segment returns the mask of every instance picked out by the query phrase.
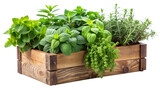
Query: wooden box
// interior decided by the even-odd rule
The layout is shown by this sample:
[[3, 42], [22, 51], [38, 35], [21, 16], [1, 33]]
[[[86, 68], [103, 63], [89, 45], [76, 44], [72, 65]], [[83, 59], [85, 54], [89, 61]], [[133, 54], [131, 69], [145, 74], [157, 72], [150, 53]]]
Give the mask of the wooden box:
[[[93, 70], [85, 68], [84, 60], [84, 56], [86, 52], [87, 51], [81, 51], [77, 53], [73, 53], [69, 56], [65, 56], [64, 54], [56, 54], [46, 53], [42, 51], [32, 49], [32, 50], [22, 53], [20, 53], [19, 48], [17, 48], [18, 68], [18, 72], [25, 75], [33, 78], [40, 81], [45, 83], [49, 85], [54, 85], [62, 83], [70, 82], [75, 81], [93, 78], [99, 77], [98, 76]], [[103, 75], [105, 76], [119, 74], [125, 73], [138, 71], [142, 71], [146, 69], [146, 58], [145, 60], [146, 54], [146, 44], [135, 44], [137, 45], [124, 46], [114, 47], [117, 48], [120, 50], [119, 55], [120, 55], [119, 59], [116, 59], [117, 66], [116, 66], [114, 71], [110, 73], [108, 69], [106, 72], [107, 73]]]

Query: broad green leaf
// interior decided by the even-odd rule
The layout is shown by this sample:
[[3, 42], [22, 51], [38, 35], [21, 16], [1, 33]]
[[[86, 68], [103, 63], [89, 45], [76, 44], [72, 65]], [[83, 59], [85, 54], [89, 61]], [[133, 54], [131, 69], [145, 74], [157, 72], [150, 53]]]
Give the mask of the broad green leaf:
[[26, 34], [30, 32], [30, 29], [28, 27], [24, 26], [19, 32], [21, 34]]
[[76, 16], [71, 19], [73, 22], [76, 21], [82, 21], [82, 20], [81, 16]]
[[87, 33], [92, 29], [88, 26], [86, 26], [82, 28], [82, 34], [86, 39], [87, 37]]
[[22, 36], [22, 41], [25, 42], [30, 42], [30, 36], [27, 34]]
[[84, 46], [82, 45], [74, 45], [76, 46], [72, 47], [72, 52], [75, 53], [80, 51], [84, 49]]
[[67, 18], [65, 15], [59, 15], [54, 18], [56, 19], [65, 20], [66, 22]]
[[66, 29], [65, 32], [69, 34], [71, 33], [69, 29]]
[[49, 13], [51, 12], [45, 9], [42, 9], [37, 12]]
[[75, 37], [79, 35], [80, 33], [80, 32], [76, 30], [72, 30], [71, 33], [71, 37]]
[[5, 43], [5, 48], [10, 47], [12, 44], [9, 40]]
[[59, 40], [60, 42], [64, 42], [68, 40], [69, 40], [70, 36], [68, 33], [63, 33], [59, 35], [60, 39]]
[[85, 44], [86, 42], [86, 40], [83, 36], [79, 35], [75, 38], [77, 38], [77, 44]]
[[51, 49], [54, 49], [58, 47], [60, 43], [58, 40], [53, 39], [51, 43]]
[[77, 13], [75, 12], [71, 12], [71, 18], [75, 16]]
[[105, 30], [103, 31], [103, 35], [102, 35], [105, 39], [107, 36], [111, 36], [112, 39], [112, 34], [109, 32], [111, 31]]
[[58, 47], [54, 49], [50, 49], [50, 53], [55, 53], [56, 55], [59, 51], [59, 47]]
[[39, 39], [35, 39], [33, 43], [33, 48], [36, 48], [39, 44]]
[[46, 34], [47, 35], [54, 35], [56, 32], [56, 30], [54, 29], [47, 29]]
[[81, 26], [77, 28], [78, 31], [82, 31], [83, 27], [84, 27], [86, 26]]
[[98, 28], [91, 28], [91, 31], [96, 34], [98, 34], [99, 30]]
[[48, 43], [44, 37], [40, 42], [40, 45], [44, 46]]
[[74, 38], [69, 38], [69, 42], [71, 45], [72, 46], [76, 46], [77, 44], [77, 38], [72, 37]]
[[96, 34], [88, 33], [87, 36], [87, 41], [91, 44], [95, 42], [96, 38]]
[[66, 27], [62, 27], [58, 29], [57, 32], [59, 34], [64, 33], [66, 29]]
[[88, 25], [92, 25], [93, 23], [93, 21], [88, 18], [84, 17], [82, 17], [82, 20], [86, 22]]
[[54, 36], [52, 35], [47, 35], [45, 38], [45, 40], [49, 43], [51, 43], [52, 39], [54, 39]]
[[24, 25], [20, 25], [17, 31], [18, 32], [20, 32], [24, 27]]
[[48, 16], [41, 14], [37, 14], [37, 16], [44, 17], [48, 17]]
[[18, 39], [17, 42], [18, 46], [22, 48], [26, 45], [26, 42], [24, 42], [20, 39]]
[[12, 20], [14, 24], [19, 24], [19, 18], [13, 18]]
[[29, 31], [29, 36], [31, 40], [35, 38], [37, 35], [36, 31], [31, 31], [30, 33]]
[[103, 22], [102, 22], [98, 20], [96, 20], [96, 24], [98, 28], [102, 31], [104, 30], [104, 26]]
[[71, 45], [66, 43], [64, 43], [60, 45], [60, 49], [63, 54], [69, 56], [71, 54], [72, 50]]
[[54, 35], [54, 39], [59, 39], [59, 37], [58, 33], [55, 33]]
[[45, 25], [43, 25], [40, 32], [41, 32], [41, 35], [45, 35], [47, 29]]
[[51, 26], [47, 27], [47, 29], [57, 29], [61, 27], [62, 26]]
[[7, 31], [2, 34], [9, 34], [10, 30], [7, 30]]
[[43, 49], [44, 52], [46, 52], [50, 51], [50, 44], [46, 44]]

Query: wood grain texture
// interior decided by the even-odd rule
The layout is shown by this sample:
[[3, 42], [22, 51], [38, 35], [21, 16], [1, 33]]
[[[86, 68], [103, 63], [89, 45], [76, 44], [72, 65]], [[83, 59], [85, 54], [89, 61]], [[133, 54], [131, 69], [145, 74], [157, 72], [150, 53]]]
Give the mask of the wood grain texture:
[[46, 69], [49, 70], [57, 70], [57, 55], [50, 54], [46, 54]]
[[65, 54], [57, 54], [57, 69], [66, 68], [71, 67], [84, 65], [84, 57], [86, 53], [86, 51], [82, 51], [75, 53], [71, 53], [71, 55], [69, 56], [63, 55]]
[[24, 52], [22, 55], [22, 63], [21, 61], [22, 65], [22, 74], [26, 75], [27, 76], [31, 77], [42, 82], [46, 83], [46, 68], [45, 64], [38, 61], [34, 60], [30, 57], [31, 56], [27, 54], [31, 51], [27, 51], [29, 52]]
[[142, 71], [146, 70], [146, 60], [147, 59], [143, 58], [141, 59], [140, 60], [140, 71]]
[[[98, 76], [94, 71], [90, 69], [86, 69], [84, 63], [84, 56], [86, 52], [87, 51], [81, 51], [77, 53], [73, 53], [69, 56], [65, 56], [64, 54], [55, 54], [47, 53], [37, 50], [30, 50], [21, 54], [18, 48], [17, 49], [18, 67], [18, 71], [23, 74], [45, 83], [49, 85], [54, 85], [62, 83], [70, 82], [75, 81], [93, 78], [99, 77]], [[119, 59], [116, 59], [117, 66], [116, 66], [114, 71], [113, 72], [109, 72], [109, 70], [106, 70], [106, 72], [104, 75], [104, 76], [120, 74], [125, 73], [138, 71], [142, 71], [146, 69], [146, 59], [143, 58], [146, 56], [146, 45], [144, 44], [138, 44], [136, 45], [127, 46], [115, 47], [118, 48], [120, 50], [119, 55], [120, 55]]]
[[22, 66], [21, 61], [22, 57], [19, 47], [17, 45], [17, 69], [18, 73], [22, 74]]
[[140, 44], [136, 44], [136, 45], [125, 46], [121, 46], [115, 47], [115, 49], [119, 49], [120, 52], [118, 54], [120, 55], [118, 59], [114, 60], [117, 61], [121, 61], [122, 60], [133, 59], [140, 58]]
[[53, 72], [48, 71], [46, 72], [47, 76], [46, 79], [46, 83], [49, 85], [56, 85], [57, 83], [57, 78], [56, 71], [51, 71]]
[[[79, 67], [74, 67], [70, 68], [62, 69], [56, 71], [57, 77], [57, 82], [58, 84], [63, 83], [75, 81], [87, 79], [94, 78], [98, 77], [98, 76], [94, 71], [90, 69], [86, 69], [85, 66], [77, 66]], [[115, 62], [117, 63], [117, 66], [116, 66], [114, 71], [112, 72], [111, 72], [108, 70], [106, 70], [106, 73], [102, 76], [105, 76], [119, 74], [131, 72], [139, 71], [139, 59], [135, 59], [131, 60], [124, 60]], [[126, 69], [126, 66], [128, 70], [127, 72], [123, 70]]]
[[147, 55], [147, 45], [142, 43], [140, 45], [140, 56], [141, 58], [145, 58]]
[[132, 60], [127, 60], [117, 61], [116, 64], [117, 64], [113, 72], [111, 72], [108, 70], [106, 70], [106, 74], [105, 72], [104, 76], [113, 75], [120, 74], [124, 73], [133, 72], [139, 71], [139, 59], [130, 59]]

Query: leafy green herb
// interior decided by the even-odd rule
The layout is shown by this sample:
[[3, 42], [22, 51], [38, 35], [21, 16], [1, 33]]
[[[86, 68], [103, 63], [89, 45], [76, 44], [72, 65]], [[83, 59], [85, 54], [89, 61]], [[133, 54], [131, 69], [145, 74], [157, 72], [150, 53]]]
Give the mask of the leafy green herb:
[[12, 19], [13, 23], [10, 29], [6, 32], [5, 33], [5, 34], [9, 34], [10, 36], [10, 37], [7, 42], [6, 41], [5, 47], [8, 47], [12, 45], [14, 46], [18, 45], [20, 48], [21, 52], [27, 51], [33, 48], [38, 48], [39, 43], [42, 38], [44, 38], [46, 32], [46, 28], [45, 26], [41, 27], [39, 25], [39, 21], [37, 20], [29, 20], [29, 17], [27, 16], [23, 17], [19, 18], [21, 19], [17, 18], [14, 18]]
[[49, 5], [50, 6], [46, 5], [46, 9], [42, 9], [37, 12], [42, 13], [44, 14], [37, 14], [37, 16], [43, 17], [39, 19], [41, 20], [38, 20], [42, 23], [41, 24], [48, 26], [49, 25], [53, 25], [53, 20], [55, 16], [55, 14], [52, 14], [55, 12], [59, 10], [60, 9], [55, 9], [58, 5], [53, 6]]
[[146, 39], [148, 39], [149, 36], [153, 37], [155, 33], [153, 30], [149, 30], [149, 26], [151, 25], [151, 21], [148, 20], [150, 19], [145, 19], [147, 20], [143, 22], [138, 20], [134, 20], [133, 9], [129, 9], [131, 10], [129, 11], [126, 9], [124, 9], [124, 14], [122, 14], [119, 12], [118, 11], [118, 7], [116, 3], [115, 8], [115, 9], [114, 13], [110, 13], [110, 17], [108, 21], [105, 22], [105, 29], [108, 30], [112, 33], [113, 37], [112, 41], [113, 40], [115, 42], [119, 41], [119, 44], [122, 45], [127, 45], [134, 44], [138, 43], [138, 41]]
[[[53, 53], [59, 53], [60, 51], [64, 54], [68, 56], [69, 55], [73, 52], [76, 53], [74, 52], [78, 52], [82, 50], [83, 48], [84, 50], [84, 46], [86, 42], [85, 38], [81, 35], [80, 36], [80, 32], [76, 30], [74, 30], [70, 31], [70, 28], [69, 28], [65, 26], [58, 28], [57, 30], [53, 29], [47, 29], [46, 34], [46, 36], [40, 41], [40, 45], [44, 46], [43, 47], [43, 51]], [[53, 34], [49, 34], [50, 31]]]
[[115, 43], [111, 41], [112, 37], [112, 35], [108, 30], [104, 30], [104, 25], [101, 21], [97, 20], [96, 21], [96, 22], [93, 21], [89, 19], [87, 19], [88, 21], [84, 20], [87, 22], [89, 21], [94, 23], [88, 23], [89, 26], [84, 27], [82, 30], [82, 35], [87, 39], [88, 43], [86, 44], [87, 46], [87, 54], [85, 56], [85, 60], [86, 66], [87, 68], [91, 67], [95, 72], [97, 72], [100, 77], [102, 77], [102, 74], [105, 73], [106, 70], [110, 68], [110, 71], [113, 71], [115, 66], [116, 66], [116, 62], [115, 64], [114, 59], [117, 59], [119, 56], [116, 54], [120, 51], [117, 49], [115, 51], [114, 47], [119, 43]]

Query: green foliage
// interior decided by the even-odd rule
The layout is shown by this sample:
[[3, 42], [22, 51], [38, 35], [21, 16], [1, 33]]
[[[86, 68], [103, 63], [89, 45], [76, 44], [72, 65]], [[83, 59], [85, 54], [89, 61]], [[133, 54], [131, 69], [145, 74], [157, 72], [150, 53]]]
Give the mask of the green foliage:
[[47, 25], [45, 26], [53, 25], [53, 22], [52, 22], [55, 16], [55, 14], [54, 13], [60, 9], [55, 9], [58, 5], [53, 6], [49, 5], [50, 6], [46, 5], [46, 9], [41, 9], [37, 12], [42, 13], [44, 14], [37, 14], [37, 16], [43, 17], [39, 19], [41, 20], [38, 21], [40, 21], [42, 25]]
[[60, 45], [60, 50], [61, 48], [62, 53], [68, 56], [71, 54], [72, 50], [71, 45], [67, 43], [64, 43]]
[[[98, 12], [90, 11], [86, 11], [88, 10], [84, 9], [80, 6], [79, 6], [75, 9], [71, 11], [71, 10], [64, 9], [66, 10], [64, 10], [64, 14], [60, 15], [58, 15], [52, 14], [56, 11], [58, 11], [56, 10], [58, 9], [54, 10], [57, 5], [53, 6], [46, 6], [47, 9], [42, 9], [38, 12], [43, 13], [45, 14], [38, 14], [36, 15], [43, 17], [38, 21], [40, 21], [42, 25], [47, 25], [45, 26], [50, 27], [51, 25], [52, 29], [56, 29], [61, 27], [65, 25], [72, 29], [73, 30], [77, 30], [81, 31], [82, 30], [82, 26], [85, 26], [86, 24], [83, 19], [88, 18], [92, 20], [96, 20], [97, 19], [101, 21], [103, 21], [105, 19], [103, 14], [101, 14]], [[87, 23], [93, 23], [91, 22], [87, 21], [89, 22]]]
[[150, 19], [147, 19], [143, 22], [138, 20], [134, 20], [133, 9], [130, 9], [129, 11], [126, 9], [124, 9], [124, 14], [121, 14], [118, 10], [117, 4], [115, 5], [115, 9], [114, 13], [110, 13], [110, 17], [108, 21], [105, 22], [105, 29], [110, 31], [111, 32], [113, 36], [112, 41], [116, 42], [119, 41], [119, 44], [122, 45], [127, 45], [134, 44], [138, 43], [138, 41], [146, 39], [150, 36], [152, 37], [155, 33], [154, 31], [149, 29], [150, 24], [151, 26], [151, 21], [148, 20]]
[[87, 54], [85, 56], [85, 60], [86, 66], [87, 68], [91, 67], [95, 72], [97, 72], [100, 77], [102, 77], [102, 74], [108, 69], [110, 69], [110, 71], [113, 71], [115, 66], [116, 66], [115, 61], [114, 63], [114, 59], [116, 59], [120, 56], [116, 54], [120, 51], [118, 49], [114, 49], [114, 47], [119, 43], [115, 43], [111, 41], [112, 37], [112, 35], [108, 30], [104, 30], [104, 25], [101, 21], [97, 20], [95, 22], [89, 19], [86, 20], [89, 20], [85, 22], [91, 21], [92, 22], [94, 23], [90, 24], [92, 23], [88, 23], [89, 26], [84, 27], [82, 30], [82, 35], [87, 39], [88, 43], [86, 44], [87, 46]]
[[43, 47], [43, 51], [53, 53], [57, 53], [61, 52], [66, 55], [69, 56], [73, 51], [73, 53], [81, 51], [83, 48], [84, 50], [84, 46], [86, 42], [85, 38], [81, 35], [80, 36], [80, 32], [76, 30], [74, 30], [70, 31], [70, 28], [69, 28], [65, 26], [61, 27], [56, 30], [57, 29], [47, 29], [46, 34], [46, 36], [40, 41], [40, 45], [44, 46]]
[[45, 26], [41, 27], [39, 25], [39, 21], [35, 20], [29, 20], [29, 17], [27, 16], [23, 17], [19, 18], [21, 19], [17, 18], [14, 18], [12, 19], [13, 23], [11, 27], [8, 31], [5, 32], [5, 34], [9, 34], [10, 35], [10, 39], [9, 37], [8, 40], [5, 45], [5, 47], [8, 47], [12, 45], [14, 46], [18, 45], [20, 48], [21, 52], [27, 51], [31, 49], [32, 48], [38, 48], [39, 43], [41, 39], [45, 36], [46, 31], [46, 27]]

